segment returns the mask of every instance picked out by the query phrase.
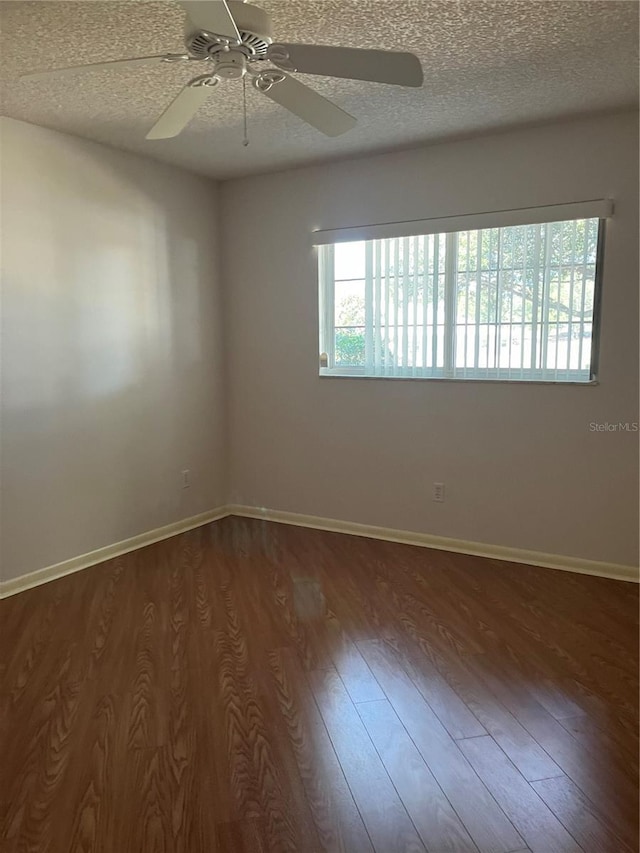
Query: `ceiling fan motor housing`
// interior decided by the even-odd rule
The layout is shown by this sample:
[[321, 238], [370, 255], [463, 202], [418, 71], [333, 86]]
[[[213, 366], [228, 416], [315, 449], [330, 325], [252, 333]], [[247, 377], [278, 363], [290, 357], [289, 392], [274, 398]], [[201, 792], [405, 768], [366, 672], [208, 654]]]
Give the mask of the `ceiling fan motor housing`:
[[[256, 6], [236, 0], [228, 0], [228, 5], [241, 37], [241, 44], [239, 48], [245, 55], [260, 58], [265, 57], [268, 48], [272, 41], [272, 29], [270, 17], [264, 10]], [[197, 59], [215, 58], [220, 59], [221, 44], [225, 44], [228, 40], [213, 33], [204, 31], [195, 27], [187, 17], [185, 33], [185, 43], [190, 54]], [[230, 73], [222, 76], [235, 77], [243, 74], [235, 75], [231, 66]]]
[[227, 52], [222, 52], [217, 55], [215, 69], [216, 76], [227, 79], [239, 79], [244, 75], [246, 67], [246, 57], [241, 51], [232, 49]]

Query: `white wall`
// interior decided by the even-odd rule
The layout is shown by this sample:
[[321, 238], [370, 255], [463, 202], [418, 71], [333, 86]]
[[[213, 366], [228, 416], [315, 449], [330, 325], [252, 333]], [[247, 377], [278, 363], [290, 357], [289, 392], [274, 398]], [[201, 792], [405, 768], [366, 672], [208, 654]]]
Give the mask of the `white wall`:
[[[3, 262], [2, 395], [2, 575], [9, 579], [213, 508], [224, 502], [226, 490], [224, 454], [225, 428], [221, 333], [217, 187], [213, 182], [121, 152], [6, 118], [2, 120], [2, 258]], [[181, 470], [191, 469], [192, 487], [181, 489]]]
[[[636, 113], [518, 131], [399, 153], [224, 183], [222, 196], [225, 288], [229, 329], [229, 385], [232, 501], [239, 503], [629, 565], [638, 564], [638, 434], [590, 432], [590, 422], [638, 421], [638, 138]], [[610, 196], [616, 200], [616, 213], [607, 230], [599, 386], [592, 387], [318, 378], [316, 273], [309, 235], [315, 229], [567, 202]], [[432, 481], [446, 483], [446, 504], [431, 502]]]

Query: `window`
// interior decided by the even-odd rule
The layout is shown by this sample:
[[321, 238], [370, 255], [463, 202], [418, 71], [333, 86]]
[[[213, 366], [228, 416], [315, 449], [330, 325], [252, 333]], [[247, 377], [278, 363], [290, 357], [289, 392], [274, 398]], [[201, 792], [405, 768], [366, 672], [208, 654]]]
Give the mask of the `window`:
[[[496, 227], [327, 243], [319, 246], [321, 375], [330, 375], [570, 382], [588, 382], [595, 376], [599, 254], [603, 233], [603, 220], [595, 217]], [[348, 232], [325, 232], [341, 236]]]

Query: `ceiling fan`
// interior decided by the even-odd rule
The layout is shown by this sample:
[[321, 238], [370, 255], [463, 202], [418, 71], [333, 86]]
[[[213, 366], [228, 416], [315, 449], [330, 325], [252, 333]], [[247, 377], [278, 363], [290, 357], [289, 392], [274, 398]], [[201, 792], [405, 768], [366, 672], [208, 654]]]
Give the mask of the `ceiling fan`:
[[353, 128], [358, 120], [289, 74], [293, 72], [415, 87], [422, 86], [423, 74], [419, 59], [413, 54], [390, 51], [357, 49], [308, 44], [273, 43], [270, 18], [263, 9], [239, 0], [177, 0], [187, 15], [185, 30], [185, 53], [171, 53], [102, 62], [57, 69], [21, 76], [32, 80], [85, 71], [169, 63], [201, 63], [206, 72], [189, 81], [146, 135], [146, 139], [164, 139], [177, 136], [223, 80], [250, 79], [258, 91], [328, 136], [338, 136]]

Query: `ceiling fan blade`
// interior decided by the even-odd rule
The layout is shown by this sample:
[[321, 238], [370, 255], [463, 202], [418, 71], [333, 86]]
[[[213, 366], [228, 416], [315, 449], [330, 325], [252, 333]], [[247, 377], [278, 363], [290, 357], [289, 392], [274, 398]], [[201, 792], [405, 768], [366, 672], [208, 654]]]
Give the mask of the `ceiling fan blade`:
[[79, 65], [20, 75], [21, 79], [28, 79], [35, 80], [55, 76], [59, 76], [87, 71], [124, 68], [164, 62], [170, 62], [177, 61], [181, 59], [188, 59], [188, 55], [174, 54], [163, 54], [135, 58], [114, 60], [97, 63]]
[[146, 135], [146, 139], [165, 139], [177, 136], [186, 126], [198, 110], [212, 94], [214, 86], [199, 85], [195, 86], [187, 85], [168, 106], [156, 123]]
[[261, 88], [258, 81], [256, 88], [272, 100], [284, 107], [294, 114], [326, 135], [332, 137], [340, 135], [352, 129], [357, 123], [356, 119], [309, 87], [287, 75], [283, 75], [284, 79], [280, 82], [275, 83], [266, 90]]
[[197, 28], [225, 37], [238, 44], [242, 41], [240, 35], [226, 0], [178, 0], [179, 4], [184, 10], [192, 24]]
[[276, 65], [286, 71], [296, 71], [305, 73], [414, 87], [422, 86], [424, 77], [419, 59], [414, 54], [380, 50], [371, 50], [303, 44], [277, 43], [270, 46], [266, 56]]

